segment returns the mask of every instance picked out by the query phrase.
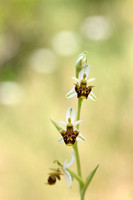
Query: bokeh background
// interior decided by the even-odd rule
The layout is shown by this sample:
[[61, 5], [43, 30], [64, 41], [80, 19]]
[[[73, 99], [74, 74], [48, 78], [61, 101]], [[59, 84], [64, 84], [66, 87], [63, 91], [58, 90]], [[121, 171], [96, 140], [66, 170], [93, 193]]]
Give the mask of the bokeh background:
[[[87, 140], [83, 143], [79, 143], [79, 148], [84, 179], [99, 162], [100, 166], [86, 194], [86, 199], [95, 200], [101, 200], [105, 199], [112, 200], [133, 200], [133, 130], [132, 126], [133, 110], [133, 30], [133, 14], [132, 10], [133, 0], [81, 0], [1, 0], [0, 3], [0, 200], [50, 200], [65, 199], [75, 200], [79, 199], [78, 188], [78, 184], [75, 180], [70, 191], [63, 177], [55, 186], [48, 186], [44, 184], [47, 180], [47, 176], [50, 167], [57, 167], [52, 163], [56, 158], [62, 163], [66, 158], [71, 159], [72, 148], [66, 146], [57, 142], [60, 136], [49, 120], [51, 118], [56, 121], [60, 120], [64, 121], [67, 108], [72, 105], [76, 110], [77, 102], [77, 98], [66, 99], [65, 94], [70, 90], [73, 85], [72, 76], [75, 76], [75, 63], [79, 54], [84, 51], [88, 51], [88, 62], [91, 66], [90, 77], [96, 77], [94, 92], [97, 97], [97, 101], [85, 100], [82, 108], [81, 117], [83, 120], [80, 129]], [[71, 169], [76, 170], [75, 162]]]

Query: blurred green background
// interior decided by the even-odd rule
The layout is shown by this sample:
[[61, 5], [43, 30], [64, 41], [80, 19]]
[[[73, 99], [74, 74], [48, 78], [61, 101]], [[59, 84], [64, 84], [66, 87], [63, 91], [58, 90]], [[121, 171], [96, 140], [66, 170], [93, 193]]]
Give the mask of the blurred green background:
[[[76, 110], [77, 102], [77, 98], [66, 99], [65, 94], [72, 88], [73, 84], [71, 77], [75, 75], [75, 63], [78, 56], [82, 51], [88, 51], [88, 62], [91, 66], [90, 77], [96, 77], [94, 92], [97, 97], [97, 101], [85, 100], [83, 104], [81, 115], [82, 121], [80, 129], [87, 140], [83, 143], [79, 143], [79, 149], [82, 163], [83, 177], [85, 177], [99, 162], [100, 166], [86, 194], [86, 199], [95, 200], [101, 200], [105, 199], [112, 200], [133, 200], [133, 130], [132, 126], [133, 106], [133, 77], [133, 14], [132, 10], [133, 0], [122, 1], [118, 0], [72, 0], [1, 0], [0, 3], [0, 199], [3, 200], [50, 200], [65, 199], [75, 200], [79, 199], [78, 189], [78, 185], [75, 180], [70, 191], [63, 177], [55, 186], [46, 186], [47, 176], [50, 167], [54, 167], [53, 160], [57, 159], [62, 162], [67, 158], [71, 159], [72, 148], [66, 146], [57, 142], [60, 136], [49, 120], [51, 118], [56, 121], [60, 120], [64, 121], [67, 108], [72, 105]], [[75, 162], [71, 169], [76, 170]]]

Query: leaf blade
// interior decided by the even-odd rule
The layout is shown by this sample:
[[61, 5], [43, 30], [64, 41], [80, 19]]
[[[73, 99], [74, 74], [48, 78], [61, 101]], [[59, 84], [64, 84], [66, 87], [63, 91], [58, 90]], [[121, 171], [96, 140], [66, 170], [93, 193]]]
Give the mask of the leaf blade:
[[83, 197], [86, 191], [94, 176], [99, 166], [98, 164], [90, 173], [87, 177], [86, 180], [86, 181], [82, 190], [82, 195]]
[[57, 130], [60, 132], [62, 129], [54, 120], [50, 119], [50, 120]]

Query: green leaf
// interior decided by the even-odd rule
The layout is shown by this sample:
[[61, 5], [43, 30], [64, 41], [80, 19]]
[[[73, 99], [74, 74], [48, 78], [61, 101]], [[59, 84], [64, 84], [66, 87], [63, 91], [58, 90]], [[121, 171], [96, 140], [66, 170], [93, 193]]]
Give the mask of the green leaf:
[[50, 120], [59, 132], [63, 129], [54, 121], [55, 120], [50, 119]]
[[82, 195], [83, 197], [86, 191], [94, 176], [96, 172], [98, 167], [100, 166], [98, 164], [95, 169], [93, 169], [86, 179], [85, 185], [84, 186], [82, 190]]

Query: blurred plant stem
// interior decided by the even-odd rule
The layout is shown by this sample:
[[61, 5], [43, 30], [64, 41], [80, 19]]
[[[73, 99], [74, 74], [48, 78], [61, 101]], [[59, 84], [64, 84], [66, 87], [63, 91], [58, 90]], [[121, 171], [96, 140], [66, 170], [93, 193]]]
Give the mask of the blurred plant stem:
[[[77, 142], [76, 142], [73, 147], [75, 154], [77, 169], [78, 175], [82, 180], [82, 174], [80, 160], [78, 148], [78, 146]], [[78, 106], [77, 117], [77, 121], [81, 119], [80, 118], [81, 107], [83, 99], [80, 99], [79, 97], [78, 102]], [[81, 200], [84, 200], [84, 198], [82, 194], [83, 183], [81, 182], [79, 182], [79, 186], [80, 192]], [[79, 129], [79, 124], [75, 127], [78, 129]]]
[[[80, 199], [83, 200], [84, 200], [85, 193], [93, 178], [99, 166], [98, 164], [92, 171], [91, 171], [87, 177], [85, 182], [83, 181], [82, 176], [81, 166], [80, 162], [80, 158], [78, 148], [77, 142], [76, 141], [73, 147], [75, 154], [77, 168], [77, 172], [78, 174], [73, 173], [75, 172], [69, 171], [70, 173], [79, 183]], [[81, 107], [83, 99], [80, 99], [79, 97], [78, 102], [78, 106], [77, 117], [77, 121], [81, 119], [80, 118]], [[79, 124], [75, 127], [78, 129], [79, 129]]]

